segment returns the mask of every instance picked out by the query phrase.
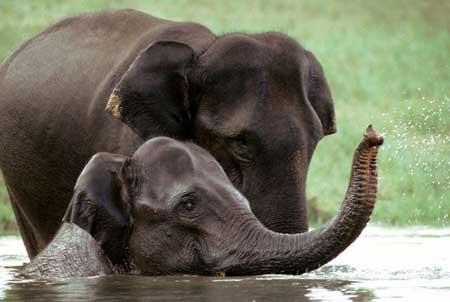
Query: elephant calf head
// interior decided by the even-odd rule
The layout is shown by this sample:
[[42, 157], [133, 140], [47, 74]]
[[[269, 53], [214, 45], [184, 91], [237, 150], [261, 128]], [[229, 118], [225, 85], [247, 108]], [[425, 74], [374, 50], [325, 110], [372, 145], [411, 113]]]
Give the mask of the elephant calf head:
[[231, 183], [221, 166], [208, 152], [191, 143], [182, 143], [166, 137], [155, 138], [146, 142], [129, 158], [119, 155], [103, 153], [95, 155], [82, 172], [76, 184], [74, 194], [64, 220], [80, 227], [92, 235], [95, 243], [85, 244], [86, 248], [70, 248], [77, 251], [83, 250], [86, 255], [103, 255], [95, 245], [100, 247], [111, 266], [97, 265], [105, 272], [122, 272], [151, 275], [172, 274], [208, 274], [223, 273], [235, 275], [244, 275], [270, 273], [284, 273], [299, 274], [317, 268], [335, 257], [356, 239], [369, 220], [376, 199], [376, 162], [377, 148], [384, 140], [369, 127], [355, 153], [349, 189], [339, 214], [325, 226], [306, 233], [292, 234], [275, 233], [266, 228], [254, 215], [247, 200]]
[[63, 221], [74, 223], [91, 234], [104, 250], [112, 263], [145, 274], [201, 273], [213, 271], [217, 264], [217, 255], [229, 239], [224, 231], [229, 223], [236, 220], [237, 213], [251, 213], [248, 201], [233, 187], [221, 166], [207, 151], [191, 143], [184, 143], [165, 137], [159, 137], [147, 141], [129, 158], [118, 154], [100, 153], [94, 156], [83, 170], [75, 186], [75, 192]]

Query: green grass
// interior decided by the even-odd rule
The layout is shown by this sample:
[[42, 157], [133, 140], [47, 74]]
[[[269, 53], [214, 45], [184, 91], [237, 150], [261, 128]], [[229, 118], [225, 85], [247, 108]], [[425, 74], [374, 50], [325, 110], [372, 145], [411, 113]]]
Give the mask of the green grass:
[[[373, 1], [332, 1], [300, 0], [280, 1], [273, 0], [249, 1], [66, 1], [42, 0], [24, 2], [2, 0], [0, 4], [0, 59], [4, 58], [26, 39], [57, 20], [70, 15], [107, 8], [131, 7], [168, 19], [197, 21], [220, 33], [239, 31], [253, 32], [279, 30], [289, 34], [315, 53], [323, 65], [334, 96], [338, 123], [338, 133], [325, 138], [320, 144], [312, 162], [308, 183], [308, 194], [317, 210], [310, 213], [318, 220], [324, 220], [335, 213], [346, 191], [353, 151], [367, 125], [372, 122], [376, 130], [386, 133], [385, 145], [381, 148], [379, 169], [380, 181], [379, 197], [374, 214], [374, 220], [381, 223], [396, 225], [424, 224], [434, 226], [450, 226], [450, 51], [449, 16], [450, 6], [448, 1], [385, 0]], [[0, 219], [10, 219], [11, 211], [7, 205], [5, 190], [0, 188]]]
[[13, 233], [17, 231], [17, 227], [15, 221], [13, 212], [9, 202], [8, 197], [6, 190], [6, 188], [3, 183], [2, 179], [0, 177], [0, 233], [2, 234], [9, 233], [13, 232]]

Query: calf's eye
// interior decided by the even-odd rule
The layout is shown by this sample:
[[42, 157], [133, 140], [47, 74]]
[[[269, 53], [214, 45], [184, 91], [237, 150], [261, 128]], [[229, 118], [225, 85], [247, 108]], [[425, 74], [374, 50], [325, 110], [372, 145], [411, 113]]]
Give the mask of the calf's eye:
[[190, 211], [194, 210], [195, 206], [195, 203], [191, 201], [187, 201], [183, 203], [183, 206], [185, 210]]
[[201, 216], [202, 216], [203, 211], [201, 211], [201, 207], [199, 207], [199, 201], [198, 201], [191, 196], [184, 196], [180, 202], [178, 204], [175, 210], [176, 212], [181, 218], [186, 219], [195, 219]]

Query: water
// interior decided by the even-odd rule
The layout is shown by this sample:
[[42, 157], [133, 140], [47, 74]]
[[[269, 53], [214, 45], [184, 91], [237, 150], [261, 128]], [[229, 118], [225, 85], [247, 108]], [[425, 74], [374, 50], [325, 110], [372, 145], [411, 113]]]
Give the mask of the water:
[[335, 260], [318, 270], [301, 276], [271, 275], [241, 278], [229, 277], [210, 277], [188, 276], [160, 277], [110, 276], [65, 280], [54, 282], [16, 279], [13, 275], [27, 259], [23, 245], [18, 237], [0, 237], [0, 299], [8, 301], [104, 301], [112, 299], [135, 301], [434, 301], [450, 301], [450, 229], [431, 229], [423, 228], [389, 229], [372, 226], [368, 228], [356, 242]]

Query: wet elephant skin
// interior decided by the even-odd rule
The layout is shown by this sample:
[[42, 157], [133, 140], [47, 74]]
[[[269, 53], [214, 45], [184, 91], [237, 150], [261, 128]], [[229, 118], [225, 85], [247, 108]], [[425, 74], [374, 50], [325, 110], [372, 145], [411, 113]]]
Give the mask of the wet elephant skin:
[[265, 227], [255, 216], [248, 201], [233, 185], [220, 165], [209, 152], [192, 143], [185, 143], [166, 137], [154, 138], [141, 145], [131, 157], [108, 153], [97, 153], [88, 163], [77, 180], [72, 198], [64, 218], [65, 223], [50, 244], [26, 267], [24, 274], [36, 278], [81, 277], [105, 274], [169, 275], [178, 274], [219, 275], [298, 274], [314, 270], [336, 257], [357, 238], [368, 222], [376, 200], [377, 184], [376, 159], [379, 145], [383, 144], [383, 138], [369, 126], [355, 152], [349, 186], [340, 211], [330, 222], [310, 232], [294, 234], [276, 233]]
[[255, 34], [235, 33], [217, 35], [198, 23], [167, 21], [133, 10], [115, 10], [66, 18], [25, 42], [0, 65], [0, 155], [0, 165], [21, 233], [31, 259], [48, 244], [57, 231], [71, 196], [73, 187], [83, 167], [93, 155], [99, 152], [110, 152], [129, 156], [147, 139], [158, 136], [165, 136], [196, 143], [209, 151], [221, 164], [233, 184], [249, 201], [254, 214], [265, 226], [277, 232], [294, 233], [307, 231], [305, 188], [308, 166], [317, 143], [323, 136], [336, 131], [332, 98], [321, 66], [312, 53], [284, 34], [275, 32]]

